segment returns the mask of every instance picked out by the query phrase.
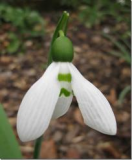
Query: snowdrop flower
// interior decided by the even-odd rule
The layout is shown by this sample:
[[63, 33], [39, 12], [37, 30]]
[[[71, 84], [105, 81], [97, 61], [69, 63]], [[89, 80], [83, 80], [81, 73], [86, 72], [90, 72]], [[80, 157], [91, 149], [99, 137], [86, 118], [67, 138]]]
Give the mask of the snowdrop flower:
[[68, 110], [71, 104], [74, 95], [76, 98], [83, 117], [85, 124], [94, 129], [102, 133], [110, 135], [116, 135], [116, 121], [112, 110], [109, 103], [102, 93], [91, 83], [83, 77], [77, 69], [71, 62], [73, 58], [73, 49], [72, 42], [68, 38], [64, 36], [60, 36], [60, 37], [56, 39], [53, 45], [52, 50], [53, 61], [51, 65], [47, 69], [40, 79], [35, 83], [33, 84], [24, 97], [20, 106], [17, 118], [17, 129], [20, 139], [24, 142], [36, 139], [42, 135], [48, 127], [51, 119], [55, 119], [65, 114]]

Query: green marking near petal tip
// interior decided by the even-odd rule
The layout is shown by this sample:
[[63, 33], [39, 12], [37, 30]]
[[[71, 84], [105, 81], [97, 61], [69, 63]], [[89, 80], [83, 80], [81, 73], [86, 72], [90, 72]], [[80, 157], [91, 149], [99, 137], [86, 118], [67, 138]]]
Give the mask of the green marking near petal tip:
[[71, 93], [66, 89], [65, 88], [61, 88], [60, 95], [59, 95], [60, 97], [63, 93], [65, 96], [65, 97], [69, 97]]
[[61, 72], [58, 76], [58, 80], [61, 81], [71, 82], [71, 80], [72, 78], [70, 73], [66, 74], [61, 74]]

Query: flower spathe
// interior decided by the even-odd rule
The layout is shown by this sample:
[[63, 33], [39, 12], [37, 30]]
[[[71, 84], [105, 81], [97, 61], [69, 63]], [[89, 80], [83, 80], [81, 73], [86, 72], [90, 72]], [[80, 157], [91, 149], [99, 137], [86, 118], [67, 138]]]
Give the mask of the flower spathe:
[[22, 142], [30, 141], [36, 139], [42, 135], [48, 127], [51, 119], [57, 118], [65, 114], [68, 110], [72, 101], [73, 95], [75, 95], [84, 120], [85, 124], [94, 129], [102, 133], [110, 135], [115, 135], [117, 130], [115, 117], [109, 103], [102, 93], [91, 83], [83, 77], [73, 64], [69, 62], [53, 62], [47, 69], [40, 79], [35, 83], [33, 84], [24, 97], [20, 106], [17, 118], [17, 126], [18, 134]]

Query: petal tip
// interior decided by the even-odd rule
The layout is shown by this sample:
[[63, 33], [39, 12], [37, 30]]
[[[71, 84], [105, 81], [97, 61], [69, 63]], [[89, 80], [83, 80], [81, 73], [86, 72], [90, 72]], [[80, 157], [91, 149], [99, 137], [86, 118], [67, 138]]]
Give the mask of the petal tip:
[[32, 136], [29, 137], [28, 135], [21, 131], [17, 129], [19, 140], [20, 138], [21, 142], [27, 142], [32, 141], [36, 139], [38, 138], [36, 137], [30, 137]]
[[24, 143], [27, 142], [33, 141], [35, 139], [28, 139], [24, 137], [20, 136], [19, 137], [22, 143], [23, 141]]
[[20, 138], [21, 142], [29, 142], [30, 140], [23, 137], [19, 135], [19, 140]]
[[113, 136], [117, 134], [117, 128], [116, 121], [114, 125], [113, 123], [109, 128], [109, 130], [104, 131], [104, 134], [110, 135], [114, 135]]
[[112, 129], [111, 130], [110, 135], [114, 135], [113, 136], [117, 134], [117, 126], [116, 125], [112, 127], [114, 128]]

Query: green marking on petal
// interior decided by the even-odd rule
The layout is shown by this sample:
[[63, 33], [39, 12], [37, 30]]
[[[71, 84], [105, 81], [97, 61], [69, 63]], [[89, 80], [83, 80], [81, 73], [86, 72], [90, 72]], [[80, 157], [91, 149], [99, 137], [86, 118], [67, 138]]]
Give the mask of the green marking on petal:
[[69, 97], [71, 93], [66, 89], [65, 88], [61, 88], [60, 95], [59, 96], [63, 95], [64, 93], [65, 97]]
[[71, 82], [71, 80], [72, 78], [70, 73], [66, 74], [61, 74], [61, 72], [58, 76], [58, 80], [61, 81]]

